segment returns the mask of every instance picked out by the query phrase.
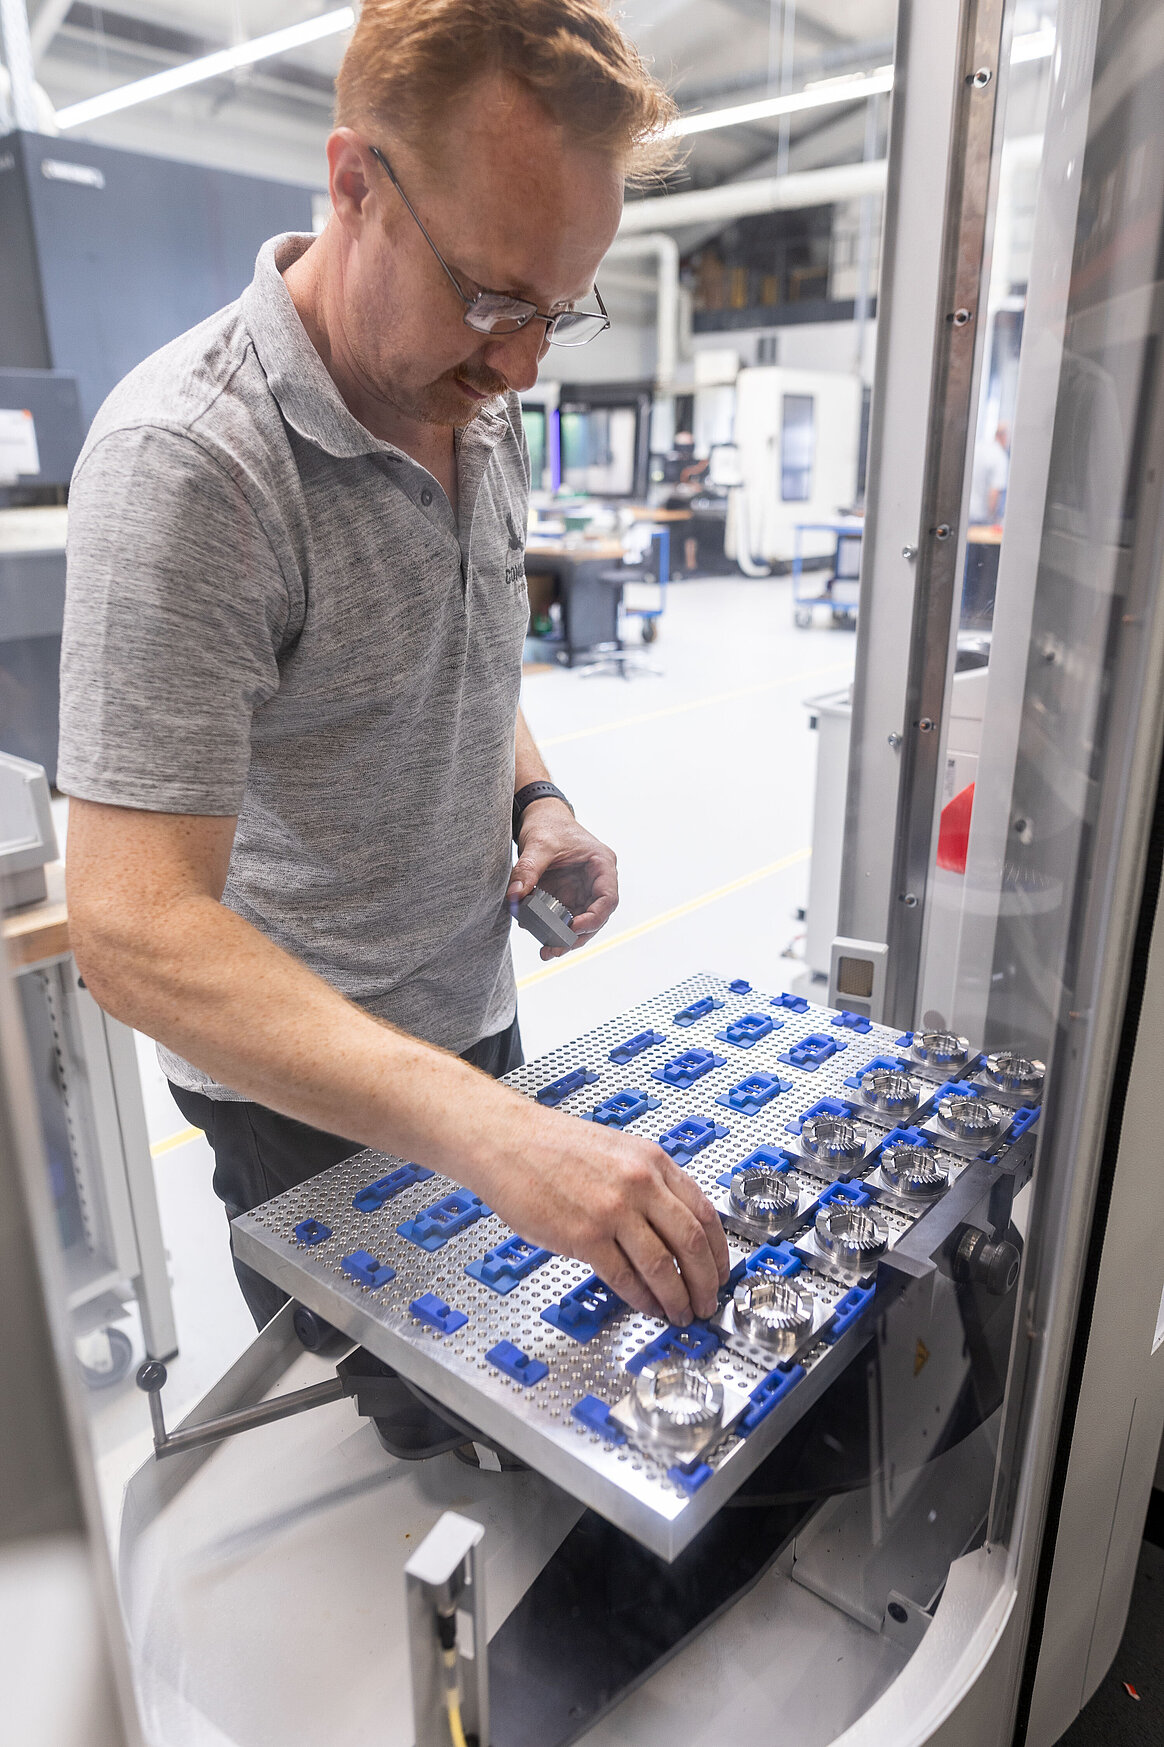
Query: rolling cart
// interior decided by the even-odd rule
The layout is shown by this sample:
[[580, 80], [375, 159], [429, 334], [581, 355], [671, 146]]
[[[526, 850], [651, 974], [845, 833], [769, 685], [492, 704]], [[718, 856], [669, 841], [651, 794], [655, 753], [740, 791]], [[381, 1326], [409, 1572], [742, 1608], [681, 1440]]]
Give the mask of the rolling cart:
[[[814, 609], [819, 606], [830, 608], [834, 626], [852, 629], [856, 626], [863, 523], [853, 519], [797, 524], [794, 535], [794, 554], [792, 563], [794, 623], [801, 628], [808, 628], [813, 622]], [[831, 532], [837, 537], [831, 572], [819, 589], [812, 593], [804, 577], [802, 539], [804, 532]]]

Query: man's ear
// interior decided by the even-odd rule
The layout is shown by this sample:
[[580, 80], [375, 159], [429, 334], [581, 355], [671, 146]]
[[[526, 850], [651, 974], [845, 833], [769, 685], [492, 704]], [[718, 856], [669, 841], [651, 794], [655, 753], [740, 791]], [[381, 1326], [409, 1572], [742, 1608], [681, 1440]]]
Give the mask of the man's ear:
[[366, 223], [373, 196], [373, 177], [374, 161], [364, 141], [351, 128], [341, 127], [333, 131], [327, 141], [326, 150], [329, 167], [329, 191], [333, 210], [340, 224], [353, 235], [358, 235]]

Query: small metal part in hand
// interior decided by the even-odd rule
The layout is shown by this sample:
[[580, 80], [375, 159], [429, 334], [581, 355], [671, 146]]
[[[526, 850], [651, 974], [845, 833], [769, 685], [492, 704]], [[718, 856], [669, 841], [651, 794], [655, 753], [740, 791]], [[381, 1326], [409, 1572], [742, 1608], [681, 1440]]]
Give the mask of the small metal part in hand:
[[537, 887], [511, 909], [519, 926], [531, 933], [543, 946], [560, 947], [573, 947], [579, 938], [572, 928], [573, 917], [562, 903], [541, 887]]

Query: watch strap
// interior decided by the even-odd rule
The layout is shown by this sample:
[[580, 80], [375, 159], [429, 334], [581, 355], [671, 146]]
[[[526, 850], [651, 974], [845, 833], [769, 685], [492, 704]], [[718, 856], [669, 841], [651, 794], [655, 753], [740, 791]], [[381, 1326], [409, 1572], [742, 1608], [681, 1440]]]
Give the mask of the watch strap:
[[522, 816], [526, 808], [535, 801], [545, 798], [553, 798], [561, 800], [573, 814], [573, 809], [565, 794], [550, 781], [536, 781], [523, 786], [514, 796], [512, 820], [514, 840], [517, 841]]

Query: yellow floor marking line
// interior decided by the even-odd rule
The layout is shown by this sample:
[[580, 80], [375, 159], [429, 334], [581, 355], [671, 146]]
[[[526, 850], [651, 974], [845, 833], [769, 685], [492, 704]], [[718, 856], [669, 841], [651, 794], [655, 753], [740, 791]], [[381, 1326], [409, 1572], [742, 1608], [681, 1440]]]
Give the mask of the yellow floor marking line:
[[194, 1126], [189, 1126], [153, 1143], [150, 1148], [152, 1158], [157, 1158], [186, 1144], [194, 1139], [202, 1137], [204, 1131]]
[[550, 962], [543, 968], [518, 979], [517, 988], [523, 990], [561, 971], [590, 962], [597, 956], [614, 949], [714, 902], [809, 859], [811, 854], [810, 847], [803, 847], [776, 861], [684, 903], [653, 918], [606, 938], [582, 950]]
[[570, 742], [645, 723], [668, 718], [708, 706], [736, 701], [745, 698], [764, 694], [789, 685], [806, 683], [818, 679], [852, 672], [850, 663], [839, 663], [795, 673], [776, 680], [696, 698], [683, 703], [548, 737], [537, 737], [538, 747], [543, 750]]

